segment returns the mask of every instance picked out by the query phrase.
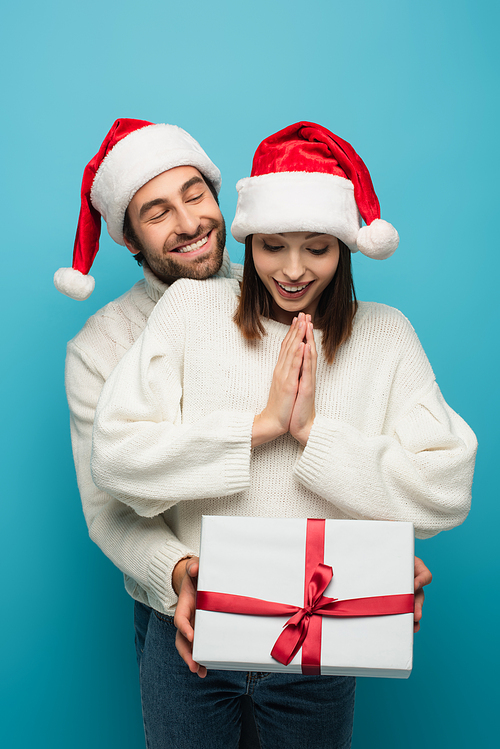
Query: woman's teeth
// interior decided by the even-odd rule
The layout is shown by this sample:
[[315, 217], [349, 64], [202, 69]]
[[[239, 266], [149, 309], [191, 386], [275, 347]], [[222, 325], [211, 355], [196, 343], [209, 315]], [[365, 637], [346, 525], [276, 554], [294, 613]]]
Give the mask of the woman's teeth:
[[205, 236], [205, 237], [194, 243], [175, 250], [176, 252], [183, 253], [189, 252], [199, 248], [206, 244], [208, 240], [208, 236]]
[[301, 291], [305, 289], [311, 282], [309, 282], [300, 286], [287, 286], [278, 282], [277, 283], [278, 285], [287, 292], [289, 293]]

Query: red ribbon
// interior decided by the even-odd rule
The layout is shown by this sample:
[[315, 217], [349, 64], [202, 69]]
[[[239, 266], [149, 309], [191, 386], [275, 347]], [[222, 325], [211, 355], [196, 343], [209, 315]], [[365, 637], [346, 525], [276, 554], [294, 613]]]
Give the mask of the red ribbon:
[[348, 617], [371, 616], [381, 616], [410, 613], [414, 611], [414, 594], [403, 594], [341, 600], [324, 597], [324, 593], [333, 576], [332, 567], [323, 564], [324, 550], [325, 520], [307, 519], [305, 562], [305, 587], [303, 607], [267, 601], [249, 597], [206, 591], [197, 591], [196, 609], [219, 612], [263, 616], [278, 616], [291, 615], [274, 645], [270, 656], [284, 665], [288, 665], [302, 646], [302, 673], [309, 675], [320, 675], [322, 621], [321, 616]]

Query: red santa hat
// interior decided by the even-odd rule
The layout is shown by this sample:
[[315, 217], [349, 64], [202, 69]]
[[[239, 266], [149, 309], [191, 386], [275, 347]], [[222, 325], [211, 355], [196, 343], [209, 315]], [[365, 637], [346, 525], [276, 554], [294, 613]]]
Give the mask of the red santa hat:
[[221, 183], [220, 172], [195, 139], [179, 127], [167, 124], [154, 124], [147, 121], [131, 119], [120, 119], [115, 121], [97, 153], [84, 169], [81, 193], [81, 207], [74, 247], [72, 268], [61, 268], [54, 274], [54, 282], [57, 289], [68, 296], [78, 300], [88, 299], [94, 288], [95, 280], [88, 274], [99, 248], [99, 239], [101, 228], [101, 216], [106, 221], [109, 235], [119, 244], [124, 245], [123, 232], [123, 223], [126, 210], [135, 193], [145, 184], [163, 172], [178, 166], [193, 166], [211, 181], [218, 194]]
[[[268, 234], [298, 231], [322, 232], [332, 235], [343, 241], [353, 252], [360, 251], [371, 258], [384, 259], [393, 254], [399, 243], [398, 233], [393, 226], [380, 218], [380, 206], [367, 168], [351, 145], [320, 125], [307, 122], [299, 122], [284, 129], [264, 140], [258, 147], [253, 160], [251, 176], [237, 182], [238, 200], [235, 218], [231, 228], [232, 234], [237, 241], [244, 242], [247, 236], [256, 233]], [[367, 226], [361, 227], [361, 218]]]

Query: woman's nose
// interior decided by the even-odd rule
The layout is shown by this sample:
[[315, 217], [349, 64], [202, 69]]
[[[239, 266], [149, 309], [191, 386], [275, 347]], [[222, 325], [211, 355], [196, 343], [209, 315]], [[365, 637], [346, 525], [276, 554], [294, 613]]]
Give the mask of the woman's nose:
[[300, 256], [292, 254], [286, 260], [283, 270], [284, 275], [289, 279], [293, 281], [299, 280], [304, 274], [305, 270], [304, 265], [302, 261]]

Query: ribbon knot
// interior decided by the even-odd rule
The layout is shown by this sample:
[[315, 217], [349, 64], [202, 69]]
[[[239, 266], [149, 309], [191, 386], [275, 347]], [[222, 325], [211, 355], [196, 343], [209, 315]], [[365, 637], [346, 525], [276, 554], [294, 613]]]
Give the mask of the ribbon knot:
[[302, 646], [307, 635], [313, 615], [322, 613], [323, 606], [333, 603], [336, 599], [328, 598], [322, 596], [333, 576], [333, 568], [320, 562], [316, 566], [307, 586], [304, 604], [285, 624], [283, 630], [276, 641], [271, 652], [272, 657], [284, 665], [289, 665]]

